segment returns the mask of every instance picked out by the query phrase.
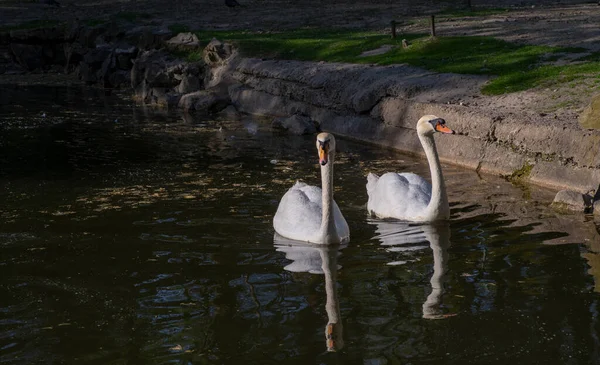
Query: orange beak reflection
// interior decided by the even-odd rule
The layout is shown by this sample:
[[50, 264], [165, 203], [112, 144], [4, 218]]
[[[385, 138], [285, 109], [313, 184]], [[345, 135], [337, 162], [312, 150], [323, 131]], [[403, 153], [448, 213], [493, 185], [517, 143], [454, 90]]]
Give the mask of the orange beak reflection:
[[327, 351], [330, 352], [335, 352], [336, 350], [336, 345], [334, 335], [334, 325], [333, 323], [329, 323], [326, 327], [326, 343]]
[[328, 163], [328, 145], [320, 145], [318, 150], [319, 154], [319, 162], [322, 167]]
[[435, 130], [442, 133], [448, 134], [452, 134], [456, 133], [445, 125], [446, 124], [437, 123], [435, 127]]

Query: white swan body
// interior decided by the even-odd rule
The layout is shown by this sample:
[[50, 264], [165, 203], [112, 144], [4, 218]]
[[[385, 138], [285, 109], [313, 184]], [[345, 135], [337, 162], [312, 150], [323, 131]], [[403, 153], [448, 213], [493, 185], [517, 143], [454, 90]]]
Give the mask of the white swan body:
[[338, 206], [333, 199], [333, 167], [335, 151], [335, 140], [332, 134], [322, 133], [317, 136], [317, 147], [319, 151], [322, 180], [322, 188], [298, 182], [286, 192], [280, 202], [272, 224], [276, 232], [285, 238], [313, 243], [324, 244], [342, 243], [349, 239], [349, 227]]
[[367, 208], [369, 212], [379, 218], [393, 218], [410, 221], [427, 222], [449, 219], [449, 206], [442, 172], [433, 136], [434, 131], [451, 134], [455, 133], [447, 127], [444, 120], [432, 115], [425, 115], [417, 123], [417, 133], [427, 157], [430, 168], [432, 184], [416, 174], [410, 173], [386, 173], [380, 177], [372, 173], [367, 176], [367, 187], [368, 199]]

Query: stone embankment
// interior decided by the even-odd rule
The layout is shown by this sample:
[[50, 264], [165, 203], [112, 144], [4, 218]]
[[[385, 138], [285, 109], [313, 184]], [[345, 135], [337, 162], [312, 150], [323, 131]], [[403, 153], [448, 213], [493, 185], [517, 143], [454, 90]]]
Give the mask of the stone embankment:
[[355, 65], [245, 59], [237, 65], [234, 75], [239, 84], [229, 88], [232, 101], [241, 112], [281, 116], [297, 114], [308, 116], [324, 129], [346, 136], [394, 148], [408, 153], [423, 154], [415, 129], [415, 123], [422, 115], [431, 114], [443, 117], [458, 134], [436, 138], [441, 161], [461, 165], [478, 171], [518, 178], [556, 189], [569, 189], [584, 192], [597, 189], [600, 182], [600, 131], [582, 129], [577, 122], [558, 121], [553, 115], [534, 112], [524, 104], [521, 108], [502, 105], [503, 98], [484, 97], [478, 92], [487, 78], [475, 76], [433, 73], [405, 65], [382, 67]]
[[[414, 154], [423, 154], [415, 129], [415, 123], [422, 115], [433, 114], [444, 118], [457, 134], [436, 139], [441, 160], [483, 172], [504, 175], [557, 189], [569, 189], [584, 193], [597, 190], [600, 179], [600, 131], [582, 128], [576, 121], [560, 119], [557, 115], [535, 112], [530, 100], [508, 105], [503, 97], [482, 96], [479, 91], [488, 78], [479, 76], [434, 73], [405, 65], [377, 66], [250, 59], [238, 57], [236, 51], [228, 44], [213, 40], [202, 50], [195, 35], [188, 33], [175, 35], [168, 31], [142, 27], [124, 30], [113, 24], [90, 27], [75, 23], [65, 27], [13, 31], [0, 34], [0, 73], [31, 72], [54, 70], [76, 73], [83, 82], [110, 88], [131, 87], [137, 100], [142, 103], [210, 113], [224, 112], [232, 116], [239, 112], [275, 117], [273, 127], [288, 129], [291, 133], [310, 133], [320, 129]], [[201, 56], [194, 61], [184, 60], [176, 55], [191, 51]]]

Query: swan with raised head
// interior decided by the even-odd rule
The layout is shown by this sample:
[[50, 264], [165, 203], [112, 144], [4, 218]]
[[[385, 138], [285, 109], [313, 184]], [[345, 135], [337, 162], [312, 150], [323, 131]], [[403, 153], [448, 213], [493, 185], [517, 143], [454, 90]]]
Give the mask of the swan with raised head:
[[298, 182], [285, 193], [280, 202], [272, 224], [277, 234], [289, 239], [319, 244], [332, 244], [346, 242], [349, 238], [349, 227], [338, 206], [333, 199], [333, 167], [335, 155], [335, 137], [329, 133], [320, 133], [317, 137], [316, 145], [319, 156], [319, 161], [321, 168], [322, 188]]
[[436, 131], [447, 134], [454, 134], [454, 131], [447, 127], [444, 119], [431, 115], [425, 115], [417, 122], [416, 129], [418, 136], [427, 158], [431, 175], [431, 184], [423, 178], [413, 173], [396, 173], [392, 172], [386, 173], [380, 177], [369, 172], [367, 186], [368, 199], [367, 208], [369, 212], [379, 218], [393, 218], [410, 221], [421, 222], [428, 222], [449, 219], [449, 205], [443, 176], [433, 136]]

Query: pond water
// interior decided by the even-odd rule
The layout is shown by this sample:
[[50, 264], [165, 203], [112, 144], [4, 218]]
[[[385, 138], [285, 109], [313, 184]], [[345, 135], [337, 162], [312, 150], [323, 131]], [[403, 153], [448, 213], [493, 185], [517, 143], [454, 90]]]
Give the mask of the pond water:
[[366, 214], [366, 174], [370, 171], [412, 171], [429, 177], [426, 161], [338, 137], [334, 195], [351, 228], [351, 241], [342, 247], [321, 248], [275, 239], [271, 221], [280, 198], [298, 178], [311, 184], [320, 184], [314, 137], [273, 135], [265, 122], [248, 118], [237, 121], [202, 118], [142, 109], [121, 97], [86, 88], [1, 87], [0, 98], [0, 364], [439, 364], [598, 364], [600, 352], [595, 256], [592, 250], [599, 241], [596, 227], [591, 217], [560, 215], [548, 208], [554, 193], [532, 186], [515, 186], [500, 178], [443, 165], [452, 210], [450, 223], [423, 225], [369, 219]]

